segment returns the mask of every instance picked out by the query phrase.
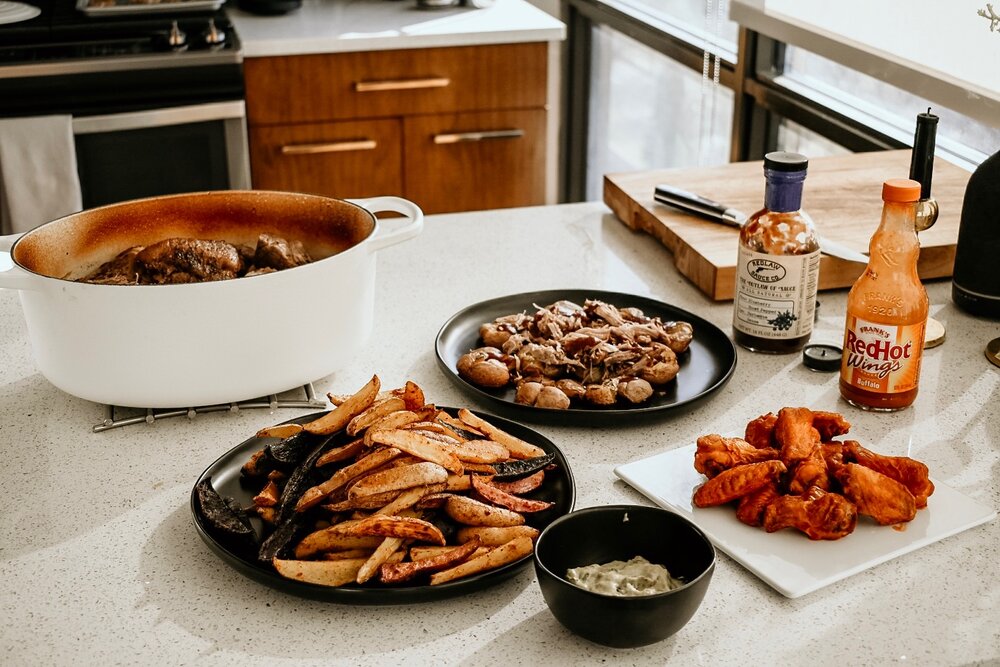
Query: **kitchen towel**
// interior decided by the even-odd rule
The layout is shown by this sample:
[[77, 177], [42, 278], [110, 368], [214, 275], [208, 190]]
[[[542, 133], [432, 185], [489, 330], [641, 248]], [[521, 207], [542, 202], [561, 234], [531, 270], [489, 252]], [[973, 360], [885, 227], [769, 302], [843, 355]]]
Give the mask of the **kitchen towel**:
[[0, 119], [0, 234], [6, 235], [25, 232], [45, 222], [82, 210], [82, 199], [72, 127], [72, 117], [67, 114], [24, 118]]

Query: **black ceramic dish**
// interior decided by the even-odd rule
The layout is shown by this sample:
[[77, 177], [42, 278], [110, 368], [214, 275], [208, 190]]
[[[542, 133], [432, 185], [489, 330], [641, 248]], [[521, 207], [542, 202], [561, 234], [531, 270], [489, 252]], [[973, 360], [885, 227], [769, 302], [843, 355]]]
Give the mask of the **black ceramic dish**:
[[[283, 578], [270, 567], [239, 553], [209, 531], [198, 510], [196, 491], [192, 489], [190, 506], [197, 532], [212, 551], [242, 574], [271, 587], [298, 596], [341, 603], [375, 605], [408, 604], [452, 597], [494, 585], [512, 576], [529, 564], [532, 559], [528, 556], [495, 570], [435, 586], [424, 584], [391, 587], [371, 583], [360, 586], [327, 587]], [[527, 497], [556, 503], [553, 507], [543, 512], [526, 515], [526, 523], [541, 530], [555, 520], [571, 511], [575, 501], [575, 485], [568, 463], [561, 451], [548, 439], [528, 427], [486, 413], [476, 413], [503, 430], [554, 454], [557, 467], [546, 474], [546, 481], [540, 489]], [[243, 506], [250, 505], [254, 491], [240, 485], [240, 468], [253, 453], [274, 440], [251, 437], [225, 454], [209, 466], [196, 481], [195, 486], [207, 478], [219, 494], [235, 498]], [[324, 413], [318, 412], [290, 420], [285, 423], [307, 423]], [[455, 415], [456, 409], [442, 408]]]
[[[571, 513], [553, 522], [545, 529], [536, 542], [534, 557], [536, 574], [545, 600], [555, 617], [570, 631], [596, 643], [619, 648], [643, 646], [663, 640], [680, 630], [696, 612], [707, 590], [714, 571], [716, 556], [714, 547], [700, 529], [680, 515], [655, 507], [619, 505], [588, 508]], [[682, 587], [656, 595], [637, 597], [621, 597], [590, 592], [571, 583], [565, 577], [567, 569], [617, 560], [627, 561], [638, 555], [667, 568], [671, 575], [687, 582]]]
[[[662, 416], [666, 413], [692, 407], [723, 387], [735, 371], [737, 355], [735, 346], [725, 333], [713, 324], [690, 312], [649, 298], [616, 292], [571, 289], [543, 291], [511, 295], [482, 302], [464, 309], [450, 318], [438, 333], [435, 346], [439, 366], [454, 383], [469, 394], [489, 402], [504, 414], [521, 419], [578, 425], [612, 423], [644, 417]], [[664, 320], [677, 320], [690, 322], [694, 329], [694, 338], [688, 350], [679, 356], [680, 370], [676, 379], [645, 403], [636, 406], [594, 407], [577, 404], [566, 410], [533, 407], [518, 404], [514, 402], [515, 389], [511, 387], [495, 390], [481, 388], [460, 377], [457, 371], [457, 362], [464, 353], [483, 345], [478, 334], [480, 325], [501, 316], [524, 311], [530, 313], [561, 299], [566, 299], [581, 305], [587, 299], [598, 299], [620, 307], [637, 307], [649, 316], [657, 316]]]

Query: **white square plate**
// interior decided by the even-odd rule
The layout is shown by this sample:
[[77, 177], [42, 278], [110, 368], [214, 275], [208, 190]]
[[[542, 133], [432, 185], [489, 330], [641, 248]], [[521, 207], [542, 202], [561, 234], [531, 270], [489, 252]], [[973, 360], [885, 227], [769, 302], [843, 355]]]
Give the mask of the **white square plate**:
[[935, 490], [928, 500], [928, 507], [918, 511], [916, 517], [901, 530], [876, 524], [866, 517], [860, 517], [855, 532], [837, 541], [814, 541], [792, 528], [772, 533], [744, 524], [737, 519], [733, 507], [694, 508], [691, 502], [693, 492], [706, 479], [693, 468], [694, 444], [616, 467], [614, 473], [659, 506], [679, 513], [699, 526], [718, 548], [748, 569], [785, 596], [795, 598], [809, 593], [871, 567], [991, 520], [996, 516], [996, 511], [933, 479]]

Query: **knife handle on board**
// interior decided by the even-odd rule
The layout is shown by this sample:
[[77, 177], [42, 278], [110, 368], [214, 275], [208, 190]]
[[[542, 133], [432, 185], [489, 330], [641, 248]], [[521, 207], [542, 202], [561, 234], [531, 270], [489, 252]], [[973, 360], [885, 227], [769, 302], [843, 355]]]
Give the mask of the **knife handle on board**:
[[687, 212], [692, 213], [739, 229], [745, 221], [746, 216], [741, 212], [714, 201], [687, 191], [669, 185], [661, 184], [654, 187], [654, 200], [660, 203], [678, 208]]

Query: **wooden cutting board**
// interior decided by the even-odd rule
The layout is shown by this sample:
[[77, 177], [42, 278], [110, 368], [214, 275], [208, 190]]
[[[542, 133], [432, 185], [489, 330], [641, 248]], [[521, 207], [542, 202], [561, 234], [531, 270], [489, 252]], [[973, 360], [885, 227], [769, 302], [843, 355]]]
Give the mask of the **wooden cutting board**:
[[[713, 199], [750, 215], [762, 207], [765, 182], [761, 160], [695, 169], [678, 169], [605, 175], [603, 199], [621, 221], [634, 230], [647, 232], [670, 250], [678, 270], [714, 301], [733, 299], [737, 253], [737, 230], [654, 202], [654, 186], [664, 183]], [[879, 224], [882, 209], [881, 186], [885, 179], [907, 177], [911, 152], [907, 149], [811, 159], [803, 193], [803, 208], [812, 216], [819, 234], [867, 254], [869, 240]], [[934, 167], [932, 194], [940, 206], [940, 217], [931, 229], [920, 233], [921, 250], [918, 269], [922, 279], [951, 277], [953, 268], [962, 202], [970, 173], [938, 158]], [[820, 267], [819, 290], [850, 287], [866, 267], [823, 254]]]

